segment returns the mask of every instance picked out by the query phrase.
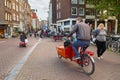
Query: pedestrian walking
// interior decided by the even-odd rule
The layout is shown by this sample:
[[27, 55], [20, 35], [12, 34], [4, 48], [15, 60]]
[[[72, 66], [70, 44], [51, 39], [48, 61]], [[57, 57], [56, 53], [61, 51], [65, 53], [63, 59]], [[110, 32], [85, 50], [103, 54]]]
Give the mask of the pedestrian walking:
[[102, 56], [103, 54], [106, 50], [106, 36], [107, 34], [103, 23], [101, 23], [97, 26], [99, 27], [94, 31], [93, 32], [94, 37], [96, 38], [95, 42], [97, 47], [97, 55], [99, 60], [103, 58]]
[[34, 35], [35, 39], [37, 36], [37, 32], [38, 31], [34, 30]]
[[31, 38], [32, 36], [32, 31], [29, 31], [29, 34]]
[[40, 38], [43, 38], [43, 35], [44, 31], [45, 30], [41, 29], [40, 34]]

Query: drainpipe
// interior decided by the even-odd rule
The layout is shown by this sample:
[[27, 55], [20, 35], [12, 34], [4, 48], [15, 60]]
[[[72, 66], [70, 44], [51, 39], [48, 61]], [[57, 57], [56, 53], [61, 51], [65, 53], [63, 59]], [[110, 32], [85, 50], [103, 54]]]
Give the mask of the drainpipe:
[[108, 20], [107, 19], [103, 20], [105, 21], [105, 25], [106, 31], [108, 28], [108, 22], [107, 24]]
[[93, 29], [97, 29], [97, 23], [99, 20], [100, 19], [95, 19], [95, 28]]
[[118, 24], [118, 19], [116, 19], [115, 22], [115, 34], [117, 34]]

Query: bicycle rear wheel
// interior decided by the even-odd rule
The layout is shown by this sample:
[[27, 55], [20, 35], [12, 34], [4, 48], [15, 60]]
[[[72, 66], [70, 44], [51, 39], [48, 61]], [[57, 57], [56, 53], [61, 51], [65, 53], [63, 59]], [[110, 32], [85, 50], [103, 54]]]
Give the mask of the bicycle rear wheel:
[[119, 50], [119, 42], [114, 42], [113, 44], [112, 42], [111, 49], [111, 50], [115, 52]]
[[92, 57], [87, 54], [83, 54], [82, 59], [81, 57], [82, 65], [80, 63], [80, 65], [85, 73], [85, 74], [90, 75], [94, 73], [95, 67], [95, 62], [93, 58], [94, 57]]

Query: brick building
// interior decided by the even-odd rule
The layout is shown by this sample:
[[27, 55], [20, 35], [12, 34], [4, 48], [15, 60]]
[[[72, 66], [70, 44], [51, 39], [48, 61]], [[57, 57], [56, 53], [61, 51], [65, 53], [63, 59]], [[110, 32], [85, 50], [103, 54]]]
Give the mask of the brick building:
[[37, 10], [33, 9], [32, 10], [32, 26], [34, 31], [38, 30], [39, 28], [40, 30], [40, 24], [37, 14], [36, 15]]
[[[77, 17], [81, 17], [85, 20], [84, 21], [90, 22], [88, 21], [93, 21], [90, 19], [95, 19], [96, 15], [95, 16], [95, 12], [92, 6], [86, 5], [87, 1], [86, 3], [86, 0], [51, 0], [50, 3], [50, 7], [49, 5], [50, 9], [49, 14], [51, 13], [52, 17], [51, 20], [52, 18], [51, 25], [52, 23], [57, 25], [57, 29], [63, 29], [65, 31], [69, 31], [71, 27], [71, 26], [75, 24], [75, 18]], [[54, 18], [56, 19], [53, 19]]]
[[32, 18], [31, 15], [31, 8], [28, 2], [28, 0], [0, 0], [0, 7], [1, 5], [0, 10], [0, 37], [4, 37], [6, 33], [11, 37], [11, 36], [20, 31], [26, 31], [24, 30], [29, 29], [29, 25], [31, 27]]
[[[50, 3], [49, 8], [50, 6], [49, 16], [49, 20], [50, 24], [56, 24], [57, 28], [57, 30], [61, 29], [65, 31], [69, 31], [70, 30], [72, 25], [74, 25], [76, 21], [75, 20], [76, 17], [82, 17], [84, 22], [91, 24], [92, 28], [95, 29], [96, 29], [98, 24], [101, 22], [103, 22], [105, 25], [106, 29], [110, 28], [109, 27], [109, 21], [111, 20], [107, 20], [105, 19], [104, 21], [100, 21], [99, 19], [99, 15], [100, 13], [95, 11], [94, 8], [94, 6], [89, 4], [89, 1], [87, 0], [51, 0]], [[113, 21], [111, 25], [110, 23], [110, 26], [113, 26], [114, 30], [114, 32], [117, 32], [117, 21], [114, 21], [114, 24]], [[51, 21], [50, 19], [51, 17]], [[54, 18], [56, 19], [53, 19]]]
[[[10, 31], [11, 33], [10, 29], [11, 24], [12, 26], [12, 10], [11, 12], [12, 8], [12, 4], [11, 0], [0, 0], [0, 37], [4, 37], [4, 35], [5, 33], [11, 34]], [[8, 32], [9, 32], [10, 33], [8, 33]]]
[[28, 0], [21, 0], [20, 4], [21, 2], [20, 7], [21, 5], [20, 15], [20, 27], [21, 31], [23, 31], [27, 33], [30, 29], [31, 31], [32, 23], [32, 13], [30, 3], [29, 5]]
[[11, 28], [12, 32], [11, 30], [12, 34], [14, 34], [19, 31], [20, 26], [19, 25], [20, 20], [19, 11], [19, 6], [20, 2], [17, 0], [11, 0], [12, 4], [12, 10], [11, 8], [12, 18], [12, 23]]

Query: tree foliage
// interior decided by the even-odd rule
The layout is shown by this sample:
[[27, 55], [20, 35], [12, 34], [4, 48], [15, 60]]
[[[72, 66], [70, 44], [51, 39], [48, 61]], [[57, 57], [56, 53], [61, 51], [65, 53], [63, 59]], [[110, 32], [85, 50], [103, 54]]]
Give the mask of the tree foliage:
[[118, 18], [120, 15], [120, 0], [87, 0], [87, 3], [92, 4], [93, 4], [95, 9], [97, 9], [95, 10], [100, 12], [100, 16], [105, 18], [109, 16], [116, 16]]

